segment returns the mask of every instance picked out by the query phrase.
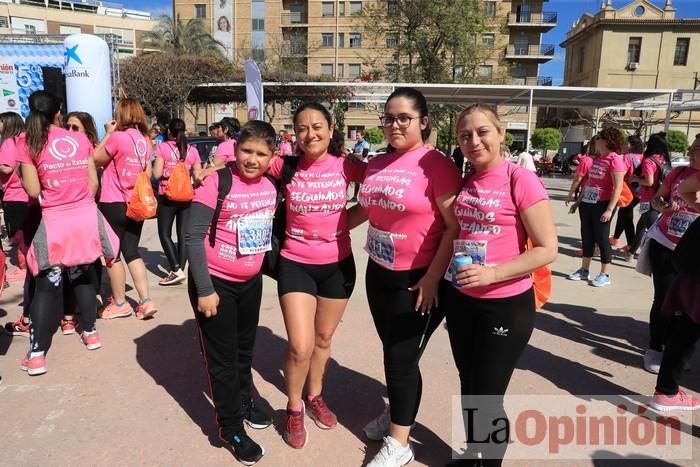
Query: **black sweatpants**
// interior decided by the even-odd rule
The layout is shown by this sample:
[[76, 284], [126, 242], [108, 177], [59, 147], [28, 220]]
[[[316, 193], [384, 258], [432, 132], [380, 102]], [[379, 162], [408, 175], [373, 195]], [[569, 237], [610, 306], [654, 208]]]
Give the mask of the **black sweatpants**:
[[[120, 243], [120, 252], [123, 257], [126, 264], [140, 258], [138, 247], [141, 235], [143, 225], [143, 221], [138, 222], [131, 219], [126, 216], [127, 204], [122, 202], [112, 202], [108, 203], [99, 203], [99, 209], [119, 239]], [[117, 254], [115, 261], [119, 260], [119, 254]]]
[[695, 344], [700, 337], [700, 325], [696, 323], [684, 312], [674, 320], [673, 328], [669, 336], [663, 355], [660, 370], [657, 377], [656, 390], [666, 395], [673, 396], [679, 391], [678, 383], [682, 374], [685, 362], [692, 352]]
[[[186, 260], [185, 237], [185, 231], [188, 209], [191, 203], [172, 201], [165, 196], [159, 196], [159, 202], [157, 212], [158, 235], [164, 252], [167, 258], [172, 272], [184, 268]], [[177, 245], [177, 250], [172, 239], [172, 231], [173, 223], [176, 223]]]
[[630, 252], [635, 254], [641, 245], [642, 240], [647, 231], [653, 224], [661, 213], [653, 209], [650, 210], [642, 214], [639, 219], [636, 226], [635, 240]]
[[627, 245], [631, 248], [635, 241], [634, 208], [639, 204], [639, 199], [635, 197], [629, 205], [623, 208], [619, 208], [613, 237], [618, 240], [624, 231], [627, 243]]
[[[440, 306], [424, 316], [414, 309], [418, 292], [411, 292], [407, 289], [416, 284], [425, 273], [427, 268], [404, 271], [392, 271], [384, 268], [369, 259], [365, 279], [368, 302], [375, 326], [383, 346], [385, 376], [386, 380], [392, 423], [403, 426], [409, 426], [414, 423], [422, 395], [422, 381], [419, 366], [419, 360], [430, 336], [443, 319], [444, 315]], [[440, 301], [447, 282], [441, 281], [440, 292]]]
[[612, 262], [612, 250], [609, 242], [610, 228], [610, 222], [603, 223], [600, 219], [603, 214], [606, 211], [609, 201], [600, 201], [594, 204], [592, 203], [581, 203], [579, 207], [579, 212], [581, 224], [582, 250], [582, 256], [588, 258], [593, 257], [596, 243], [599, 246], [602, 264], [608, 264]]
[[215, 408], [220, 437], [230, 443], [233, 437], [243, 431], [243, 403], [251, 398], [252, 380], [251, 367], [262, 296], [262, 275], [241, 283], [232, 282], [211, 276], [213, 286], [220, 299], [216, 315], [209, 318], [197, 310], [197, 294], [192, 277], [188, 282], [188, 291], [198, 325], [200, 341], [210, 382], [210, 389]]
[[95, 330], [97, 279], [94, 264], [63, 269], [57, 268], [41, 271], [36, 278], [35, 291], [30, 310], [30, 348], [31, 352], [47, 351], [51, 337], [63, 315], [64, 288], [68, 287], [73, 299], [79, 310], [81, 330], [89, 332]]
[[672, 256], [673, 252], [653, 239], [649, 239], [649, 256], [651, 264], [654, 289], [654, 295], [649, 318], [649, 327], [650, 333], [649, 348], [661, 352], [667, 343], [669, 334], [673, 326], [672, 322], [676, 319], [673, 315], [662, 310], [662, 308], [666, 295], [677, 275], [677, 272], [674, 267], [672, 261]]
[[[483, 462], [483, 466], [500, 466], [508, 443], [478, 443], [486, 440], [489, 433], [497, 429], [492, 424], [493, 420], [507, 418], [503, 405], [503, 398], [515, 367], [530, 338], [534, 327], [535, 313], [535, 302], [533, 289], [512, 297], [488, 299], [475, 298], [465, 295], [452, 286], [446, 294], [444, 302], [448, 330], [453, 357], [459, 373], [462, 396], [490, 396], [487, 401], [482, 398], [467, 398], [464, 410], [468, 447], [467, 452], [471, 454], [481, 452], [484, 458], [492, 460]], [[471, 410], [472, 424], [468, 423], [467, 409]]]

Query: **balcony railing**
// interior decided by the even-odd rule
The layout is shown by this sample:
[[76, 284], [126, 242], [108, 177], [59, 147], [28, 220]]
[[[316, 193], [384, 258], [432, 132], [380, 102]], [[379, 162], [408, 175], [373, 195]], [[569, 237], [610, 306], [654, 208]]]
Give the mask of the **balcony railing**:
[[536, 13], [531, 13], [527, 14], [519, 13], [510, 13], [508, 24], [510, 26], [541, 26], [552, 27], [556, 26], [558, 16], [557, 12], [540, 12]]
[[306, 25], [308, 22], [308, 16], [306, 11], [298, 12], [287, 11], [283, 11], [282, 16], [282, 26], [297, 26]]
[[547, 57], [553, 57], [555, 53], [555, 49], [554, 45], [548, 44], [524, 45], [511, 44], [507, 46], [506, 57], [538, 58]]
[[552, 77], [540, 76], [542, 77], [513, 77], [511, 83], [512, 85], [531, 86], [552, 86]]

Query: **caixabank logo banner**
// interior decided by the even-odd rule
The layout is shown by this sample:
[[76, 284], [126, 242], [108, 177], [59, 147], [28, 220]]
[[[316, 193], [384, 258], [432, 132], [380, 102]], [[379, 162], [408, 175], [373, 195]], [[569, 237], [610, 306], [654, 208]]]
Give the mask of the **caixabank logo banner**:
[[63, 69], [64, 65], [64, 55], [63, 46], [59, 44], [0, 44], [0, 112], [10, 111], [18, 113], [26, 118], [29, 112], [28, 99], [33, 92], [44, 89], [44, 82], [42, 67], [53, 67]]
[[79, 43], [71, 47], [66, 47], [64, 55], [65, 57], [65, 67], [66, 69], [65, 78], [90, 78], [90, 73], [86, 67], [79, 53]]

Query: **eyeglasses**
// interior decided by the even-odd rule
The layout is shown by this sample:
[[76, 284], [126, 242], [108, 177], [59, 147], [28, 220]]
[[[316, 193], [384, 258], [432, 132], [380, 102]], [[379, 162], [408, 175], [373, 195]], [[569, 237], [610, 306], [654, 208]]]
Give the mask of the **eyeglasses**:
[[403, 129], [409, 127], [413, 119], [421, 119], [421, 116], [411, 116], [402, 114], [396, 117], [389, 115], [383, 115], [379, 118], [380, 122], [383, 127], [392, 127], [395, 121], [398, 125], [398, 127]]
[[65, 124], [63, 128], [69, 131], [81, 132], [81, 128], [78, 126], [74, 124]]

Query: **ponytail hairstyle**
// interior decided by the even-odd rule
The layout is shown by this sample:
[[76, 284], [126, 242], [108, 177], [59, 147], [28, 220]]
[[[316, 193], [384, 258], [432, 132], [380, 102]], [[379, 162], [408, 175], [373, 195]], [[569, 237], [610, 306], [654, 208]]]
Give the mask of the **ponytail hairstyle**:
[[0, 138], [3, 142], [8, 139], [13, 138], [19, 135], [24, 129], [24, 122], [19, 114], [12, 112], [4, 112], [0, 114], [0, 121], [2, 122], [3, 128], [2, 132], [0, 134]]
[[60, 112], [61, 104], [61, 100], [48, 91], [40, 90], [31, 94], [29, 98], [29, 104], [30, 112], [26, 122], [26, 139], [32, 158], [36, 158], [46, 145], [48, 137], [50, 124], [53, 124], [56, 114]]
[[184, 161], [187, 156], [187, 151], [186, 128], [185, 122], [183, 120], [178, 118], [173, 118], [168, 125], [168, 131], [170, 138], [176, 141], [176, 145], [179, 153], [179, 160]]
[[[421, 121], [427, 121], [426, 128], [421, 131], [421, 136], [424, 143], [429, 139], [431, 132], [431, 122], [429, 116], [429, 110], [426, 98], [421, 92], [414, 88], [410, 87], [400, 87], [393, 91], [388, 98], [384, 106], [385, 111], [388, 103], [394, 98], [403, 97], [414, 102], [413, 109], [418, 112]], [[396, 149], [389, 145], [388, 144], [387, 151], [388, 153], [392, 152]]]
[[[327, 152], [336, 157], [342, 157], [343, 151], [344, 138], [337, 138], [336, 133], [340, 135], [339, 131], [334, 127], [331, 114], [327, 108], [318, 102], [309, 102], [299, 105], [293, 115], [293, 122], [296, 128], [297, 119], [301, 112], [305, 110], [313, 110], [321, 113], [327, 122], [331, 132], [331, 136]], [[297, 155], [303, 155], [297, 143]]]

